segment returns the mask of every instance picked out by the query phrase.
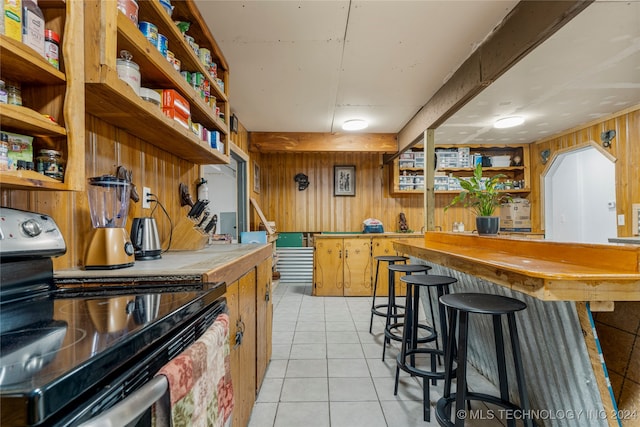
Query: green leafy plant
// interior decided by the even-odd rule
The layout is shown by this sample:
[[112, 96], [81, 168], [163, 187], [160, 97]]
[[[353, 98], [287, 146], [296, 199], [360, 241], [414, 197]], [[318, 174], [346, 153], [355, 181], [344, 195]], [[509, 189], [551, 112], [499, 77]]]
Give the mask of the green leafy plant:
[[478, 164], [474, 170], [473, 176], [469, 179], [454, 177], [460, 184], [462, 191], [454, 197], [450, 204], [445, 207], [445, 211], [454, 205], [461, 204], [465, 207], [469, 208], [478, 216], [493, 216], [496, 207], [500, 206], [501, 203], [511, 201], [511, 196], [500, 192], [498, 188], [499, 180], [506, 176], [502, 174], [497, 174], [487, 179], [483, 180], [482, 173], [482, 165]]

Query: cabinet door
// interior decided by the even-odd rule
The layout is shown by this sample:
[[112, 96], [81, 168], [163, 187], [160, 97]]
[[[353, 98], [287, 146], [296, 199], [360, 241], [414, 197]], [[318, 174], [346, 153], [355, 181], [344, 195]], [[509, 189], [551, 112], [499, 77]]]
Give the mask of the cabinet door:
[[240, 326], [243, 331], [242, 343], [239, 347], [239, 364], [241, 368], [241, 381], [237, 389], [234, 385], [234, 392], [240, 398], [236, 400], [234, 412], [238, 412], [239, 419], [236, 425], [234, 415], [234, 425], [247, 426], [255, 400], [256, 392], [256, 327], [255, 323], [256, 309], [256, 276], [255, 269], [253, 269], [239, 279], [238, 296], [239, 318]]
[[371, 239], [353, 238], [355, 239], [343, 239], [344, 254], [343, 259], [343, 277], [344, 281], [343, 292], [343, 296], [370, 296], [372, 292], [371, 265]]
[[314, 258], [314, 280], [313, 295], [324, 296], [343, 296], [343, 261], [344, 251], [342, 239], [320, 239], [316, 239]]
[[242, 407], [242, 400], [241, 391], [245, 388], [243, 385], [244, 380], [243, 371], [241, 367], [240, 357], [242, 342], [238, 337], [238, 333], [242, 330], [240, 319], [238, 300], [239, 294], [239, 282], [237, 281], [227, 286], [226, 295], [227, 304], [229, 315], [230, 353], [230, 368], [234, 392], [235, 407], [232, 413], [233, 420], [232, 425], [241, 425], [241, 411], [236, 408]]
[[[372, 287], [376, 277], [376, 268], [377, 262], [374, 257], [381, 256], [393, 256], [397, 255], [392, 243], [394, 239], [382, 237], [374, 237], [372, 240]], [[381, 262], [379, 267], [378, 276], [378, 282], [376, 294], [378, 296], [388, 296], [388, 282], [389, 284], [388, 275], [387, 262]]]
[[259, 390], [271, 357], [273, 308], [271, 292], [272, 292], [272, 271], [271, 267], [272, 259], [268, 259], [259, 264], [257, 268], [256, 316], [256, 350], [257, 354], [256, 379], [256, 391]]

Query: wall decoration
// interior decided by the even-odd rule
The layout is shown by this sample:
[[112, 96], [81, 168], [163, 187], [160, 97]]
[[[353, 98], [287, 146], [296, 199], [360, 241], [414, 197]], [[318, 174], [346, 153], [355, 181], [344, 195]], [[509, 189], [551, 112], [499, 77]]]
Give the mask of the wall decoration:
[[355, 190], [356, 186], [355, 167], [354, 165], [334, 165], [334, 196], [355, 196]]
[[294, 178], [294, 179], [298, 184], [298, 191], [302, 191], [306, 190], [309, 185], [308, 176], [302, 173], [298, 173]]
[[253, 191], [256, 193], [260, 193], [260, 184], [261, 186], [260, 179], [260, 168], [257, 163], [254, 160], [253, 165], [253, 183], [254, 183], [253, 187]]

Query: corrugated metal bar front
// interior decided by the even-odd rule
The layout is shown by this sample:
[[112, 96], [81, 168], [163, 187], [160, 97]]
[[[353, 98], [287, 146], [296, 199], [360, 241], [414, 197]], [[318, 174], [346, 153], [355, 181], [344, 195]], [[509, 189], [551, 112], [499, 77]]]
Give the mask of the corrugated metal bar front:
[[313, 284], [313, 257], [314, 247], [292, 247], [290, 248], [277, 248], [277, 271], [280, 272], [280, 283], [288, 283]]
[[[429, 265], [433, 268], [428, 274], [453, 276], [459, 281], [449, 287], [452, 293], [471, 292], [497, 294], [519, 299], [527, 304], [528, 308], [516, 314], [518, 331], [531, 407], [539, 417], [535, 418], [537, 426], [546, 426], [607, 427], [609, 422], [601, 418], [605, 414], [574, 303], [570, 302], [546, 302], [455, 270], [412, 257], [410, 262]], [[497, 384], [496, 354], [491, 316], [473, 315], [469, 319], [469, 337], [468, 360], [479, 372], [493, 383]], [[511, 401], [519, 403], [515, 381], [512, 353], [509, 342], [506, 315], [503, 324]], [[422, 289], [421, 297], [426, 313], [430, 312], [426, 290]], [[438, 312], [435, 312], [436, 322], [440, 322]], [[432, 296], [436, 298], [434, 290]]]

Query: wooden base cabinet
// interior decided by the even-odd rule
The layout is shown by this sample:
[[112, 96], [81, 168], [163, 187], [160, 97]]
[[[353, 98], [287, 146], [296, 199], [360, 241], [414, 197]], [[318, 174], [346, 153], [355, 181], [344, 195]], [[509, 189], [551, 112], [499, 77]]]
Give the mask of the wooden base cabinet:
[[371, 295], [371, 242], [370, 237], [364, 238], [324, 239], [316, 239], [316, 249], [314, 259], [314, 283], [313, 294], [327, 296], [366, 296]]
[[257, 270], [256, 314], [256, 351], [257, 355], [256, 366], [256, 393], [258, 392], [262, 384], [272, 353], [272, 330], [273, 314], [272, 291], [272, 262], [270, 258], [258, 265]]
[[256, 274], [254, 268], [237, 281], [228, 286], [226, 295], [230, 319], [230, 344], [231, 348], [230, 361], [230, 366], [233, 384], [235, 405], [233, 411], [233, 426], [244, 426], [248, 424], [255, 398], [256, 382], [256, 369], [246, 369], [256, 365], [256, 328], [255, 324], [256, 312]]
[[272, 275], [271, 271], [272, 258], [269, 257], [247, 272], [237, 280], [228, 285], [226, 296], [230, 320], [230, 366], [233, 384], [235, 404], [233, 411], [233, 426], [246, 427], [248, 424], [258, 391], [261, 385], [271, 357], [273, 308], [271, 291], [272, 283]]
[[[333, 235], [322, 236], [317, 234], [314, 238], [315, 245], [314, 260], [314, 278], [313, 295], [322, 296], [371, 296], [373, 292], [373, 285], [375, 278], [375, 256], [384, 255], [396, 255], [392, 241], [413, 238], [424, 238], [422, 234], [408, 235], [387, 234], [379, 236], [363, 235], [340, 238]], [[386, 295], [388, 287], [388, 273], [384, 262], [380, 269], [377, 295]], [[396, 280], [397, 292], [405, 293], [400, 283]]]
[[[376, 266], [377, 262], [374, 257], [381, 256], [394, 256], [399, 255], [393, 246], [393, 241], [396, 239], [382, 238], [372, 238], [372, 290], [376, 277]], [[388, 296], [388, 289], [389, 279], [387, 265], [388, 267], [388, 262], [381, 262], [379, 267], [377, 288], [376, 293], [377, 296]], [[406, 291], [406, 285], [400, 281], [401, 274], [397, 273], [394, 282], [396, 295], [405, 295]]]

